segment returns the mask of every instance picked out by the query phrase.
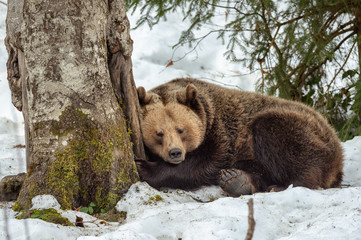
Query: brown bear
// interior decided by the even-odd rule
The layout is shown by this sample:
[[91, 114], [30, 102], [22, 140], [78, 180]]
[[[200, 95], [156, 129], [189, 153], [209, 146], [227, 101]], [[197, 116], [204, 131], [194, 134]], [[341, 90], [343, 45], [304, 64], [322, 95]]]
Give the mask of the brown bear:
[[343, 155], [339, 140], [334, 131], [320, 114], [304, 104], [255, 93], [229, 89], [202, 81], [188, 78], [189, 79], [176, 79], [155, 88], [148, 92], [142, 87], [137, 88], [141, 109], [141, 127], [148, 159], [135, 161], [141, 178], [157, 189], [164, 187], [191, 190], [207, 185], [220, 185], [231, 197], [258, 192], [283, 190], [291, 184], [313, 189], [322, 188], [339, 187], [342, 181]]

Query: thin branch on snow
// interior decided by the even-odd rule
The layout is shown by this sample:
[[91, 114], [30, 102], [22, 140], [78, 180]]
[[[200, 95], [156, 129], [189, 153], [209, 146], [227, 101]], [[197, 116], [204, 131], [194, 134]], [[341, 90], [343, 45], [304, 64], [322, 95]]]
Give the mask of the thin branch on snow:
[[253, 200], [254, 199], [250, 198], [247, 204], [249, 209], [248, 222], [248, 229], [247, 234], [245, 239], [247, 240], [251, 240], [252, 239], [255, 227], [255, 222], [253, 214]]
[[4, 2], [2, 1], [1, 1], [0, 2], [0, 3], [6, 6], [8, 5]]

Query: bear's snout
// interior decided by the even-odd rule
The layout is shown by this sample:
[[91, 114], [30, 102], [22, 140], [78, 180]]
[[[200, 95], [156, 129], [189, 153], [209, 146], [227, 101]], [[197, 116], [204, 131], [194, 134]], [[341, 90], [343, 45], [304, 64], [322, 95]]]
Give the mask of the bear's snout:
[[169, 153], [170, 158], [175, 162], [173, 163], [177, 163], [182, 161], [181, 157], [182, 155], [182, 150], [179, 148], [174, 148], [170, 150]]

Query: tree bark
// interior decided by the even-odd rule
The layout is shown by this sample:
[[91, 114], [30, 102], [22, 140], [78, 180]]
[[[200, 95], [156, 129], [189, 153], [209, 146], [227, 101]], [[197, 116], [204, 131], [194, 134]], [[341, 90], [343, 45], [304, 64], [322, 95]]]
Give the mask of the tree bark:
[[[144, 152], [140, 133], [138, 116], [139, 106], [136, 100], [136, 92], [131, 67], [132, 42], [129, 33], [129, 25], [123, 0], [107, 0], [103, 1], [93, 0], [8, 0], [6, 47], [10, 56], [7, 64], [9, 85], [12, 92], [13, 103], [24, 115], [28, 169], [25, 181], [16, 204], [16, 209], [29, 209], [31, 197], [41, 194], [53, 194], [64, 208], [71, 208], [96, 202], [98, 208], [106, 209], [114, 206], [119, 198], [138, 178], [134, 161], [133, 148], [137, 156], [143, 158]], [[132, 148], [131, 137], [135, 143]]]
[[140, 124], [139, 113], [140, 108], [132, 70], [132, 63], [131, 58], [133, 42], [130, 36], [130, 25], [126, 13], [125, 6], [123, 0], [114, 0], [109, 3], [111, 11], [109, 22], [111, 23], [108, 34], [109, 42], [109, 50], [110, 54], [109, 61], [110, 76], [112, 81], [116, 96], [121, 105], [128, 121], [128, 128], [132, 130], [131, 138], [133, 145], [133, 150], [136, 158], [145, 159], [145, 154]]

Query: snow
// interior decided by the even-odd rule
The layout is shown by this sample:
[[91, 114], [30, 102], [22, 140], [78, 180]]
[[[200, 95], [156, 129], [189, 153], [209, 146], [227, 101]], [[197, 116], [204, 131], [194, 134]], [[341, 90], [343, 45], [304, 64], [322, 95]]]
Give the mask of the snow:
[[361, 166], [360, 162], [361, 154], [361, 136], [356, 136], [358, 137], [355, 137], [351, 140], [343, 144], [344, 152], [344, 156], [345, 160], [344, 165], [344, 184], [347, 184], [353, 186], [361, 186]]
[[50, 195], [39, 195], [32, 198], [32, 209], [40, 210], [41, 209], [54, 209], [60, 211], [60, 205], [54, 196]]
[[[21, 122], [14, 122], [8, 119], [0, 118], [0, 180], [5, 176], [9, 175], [13, 175], [21, 172], [25, 172], [26, 167], [25, 160], [25, 153], [24, 148], [14, 148], [14, 146], [21, 145], [25, 144], [23, 125]], [[10, 102], [7, 104], [9, 105], [12, 103]]]
[[[213, 186], [194, 191], [170, 190], [157, 191], [145, 183], [139, 182], [132, 186], [122, 200], [117, 203], [116, 210], [127, 212], [127, 219], [123, 222], [105, 222], [85, 213], [69, 210], [61, 210], [58, 202], [50, 195], [37, 196], [32, 201], [34, 209], [44, 209], [53, 208], [74, 223], [76, 216], [83, 218], [85, 227], [66, 227], [35, 219], [19, 220], [15, 218], [17, 214], [10, 208], [14, 203], [0, 202], [0, 239], [27, 239], [36, 240], [41, 239], [66, 240], [70, 239], [87, 240], [126, 240], [177, 239], [187, 240], [210, 239], [245, 239], [248, 227], [248, 209], [247, 202], [252, 197], [254, 201], [254, 215], [256, 224], [253, 239], [328, 239], [361, 239], [361, 137], [357, 137], [342, 144], [345, 151], [344, 176], [344, 187], [339, 189], [315, 190], [299, 187], [290, 187], [284, 191], [276, 193], [262, 193], [236, 198], [226, 197], [219, 187]], [[134, 42], [133, 69], [137, 86], [143, 86], [148, 89], [177, 77], [193, 76], [206, 80], [212, 79], [247, 90], [254, 90], [254, 76], [238, 77], [224, 77], [244, 70], [236, 64], [231, 64], [224, 59], [223, 54], [225, 47], [213, 36], [200, 44], [200, 49], [188, 55], [181, 61], [175, 62], [173, 66], [165, 67], [171, 59], [173, 52], [170, 46], [176, 43], [179, 32], [185, 28], [176, 14], [169, 16], [167, 22], [162, 22], [151, 31], [145, 26], [131, 32]], [[7, 54], [4, 44], [6, 7], [0, 3], [0, 100], [1, 104], [0, 119], [0, 179], [7, 175], [25, 172], [25, 149], [13, 147], [24, 144], [24, 138], [22, 116], [12, 105], [6, 77], [6, 66]], [[172, 60], [176, 60], [190, 50], [186, 48], [178, 48]], [[135, 23], [137, 15], [129, 19]]]

